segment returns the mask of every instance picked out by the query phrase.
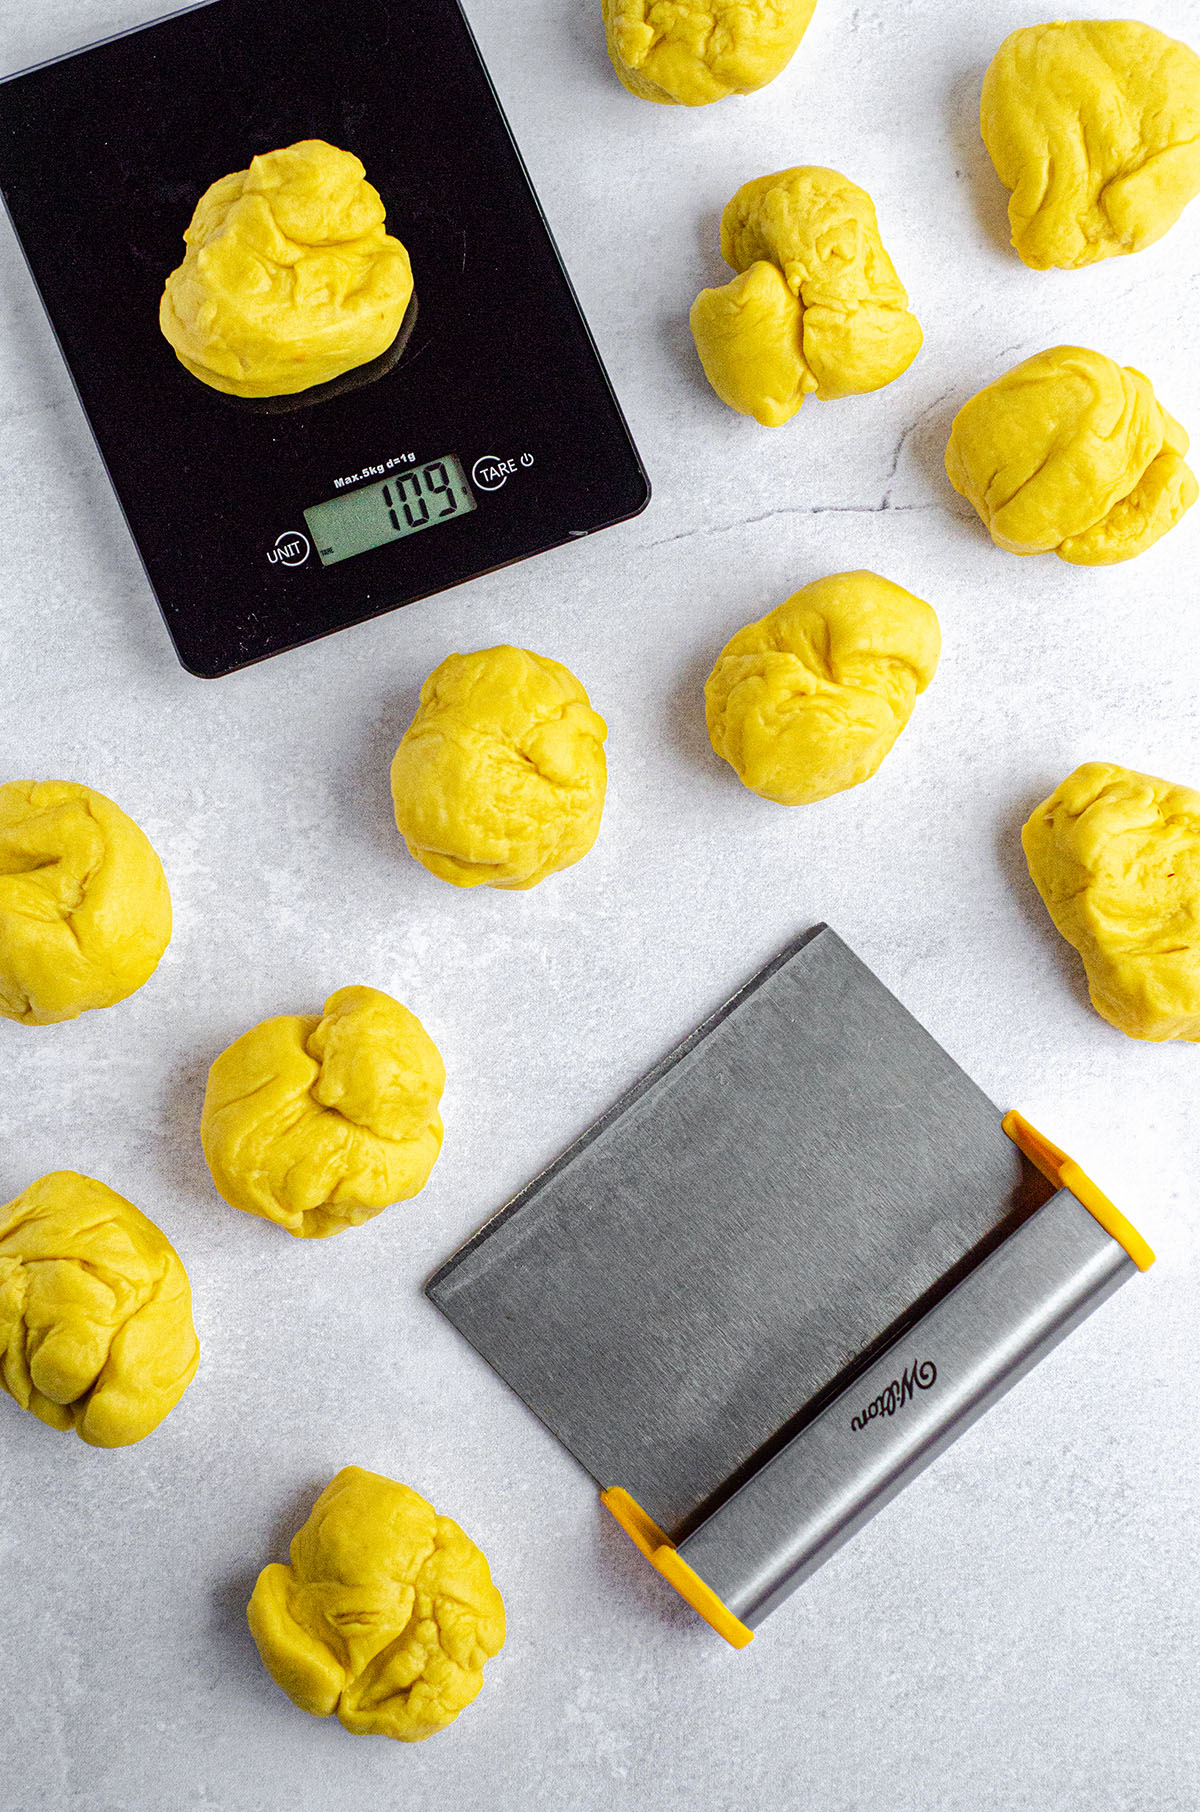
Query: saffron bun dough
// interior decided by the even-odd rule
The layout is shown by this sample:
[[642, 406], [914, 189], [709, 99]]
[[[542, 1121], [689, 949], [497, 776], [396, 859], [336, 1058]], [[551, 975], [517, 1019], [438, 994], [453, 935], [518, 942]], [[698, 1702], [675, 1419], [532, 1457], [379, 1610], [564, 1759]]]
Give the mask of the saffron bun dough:
[[712, 747], [751, 792], [786, 806], [813, 803], [865, 781], [875, 773], [909, 720], [917, 695], [926, 688], [936, 671], [941, 643], [938, 620], [931, 605], [870, 570], [835, 574], [806, 586], [760, 620], [740, 629], [719, 655], [705, 686], [706, 719]]
[[561, 663], [524, 649], [505, 645], [449, 657], [425, 681], [416, 713], [397, 750], [390, 771], [396, 824], [411, 855], [437, 877], [463, 889], [484, 885], [503, 890], [525, 890], [582, 859], [592, 847], [600, 827], [606, 789], [605, 722], [592, 708], [582, 683]]
[[1148, 378], [1098, 352], [1065, 345], [1034, 355], [977, 393], [956, 414], [944, 459], [952, 487], [972, 503], [996, 545], [1019, 556], [1053, 552], [1066, 563], [1088, 566], [1111, 565], [1138, 556], [1175, 526], [1196, 501], [1200, 488], [1185, 458], [1190, 440], [1185, 430], [1159, 403]]
[[1035, 270], [1080, 268], [1114, 256], [1136, 253], [1163, 237], [1200, 189], [1200, 58], [1190, 47], [1145, 24], [1130, 20], [1062, 20], [1015, 30], [1002, 43], [987, 71], [981, 95], [980, 130], [998, 174], [1011, 193], [1009, 208], [1012, 243], [1024, 263]]
[[193, 1323], [189, 1281], [181, 1260], [161, 1230], [130, 1202], [99, 1181], [71, 1171], [57, 1171], [40, 1178], [0, 1211], [0, 1388], [50, 1428], [78, 1434], [88, 1445], [109, 1448], [137, 1443], [151, 1433], [180, 1400], [195, 1374], [200, 1352]]
[[268, 1565], [258, 1576], [247, 1610], [249, 1626], [265, 1669], [296, 1706], [317, 1718], [333, 1715], [353, 1734], [375, 1734], [406, 1742], [424, 1741], [448, 1726], [480, 1694], [485, 1663], [501, 1650], [506, 1635], [504, 1606], [481, 1550], [459, 1526], [406, 1485], [356, 1466], [347, 1466], [334, 1477], [291, 1542], [289, 1563]]
[[111, 800], [80, 782], [12, 781], [0, 787], [0, 1016], [30, 1026], [72, 1020], [84, 1012], [113, 1006], [141, 988], [153, 973], [170, 940], [172, 925], [170, 894], [159, 858], [141, 828]]
[[440, 1152], [443, 1130], [439, 1109], [446, 1073], [437, 1048], [415, 1015], [381, 990], [351, 985], [330, 996], [320, 1016], [283, 1015], [261, 1022], [233, 1042], [211, 1066], [202, 1110], [201, 1143], [216, 1189], [232, 1207], [272, 1221], [299, 1238], [325, 1238], [371, 1219], [396, 1202], [412, 1198], [424, 1187]]
[[1092, 1005], [1105, 1020], [1131, 1038], [1154, 1042], [1177, 1040], [1200, 1042], [1200, 791], [1111, 763], [1089, 762], [1076, 769], [1033, 811], [1021, 834], [1029, 872], [1058, 931], [1083, 959]]
[[803, 38], [815, 8], [815, 0], [601, 0], [609, 56], [621, 82], [633, 95], [662, 104], [706, 105], [734, 94], [749, 94], [765, 86], [783, 71]]
[[724, 285], [702, 290], [691, 308], [690, 323], [698, 355], [713, 390], [732, 409], [774, 428], [792, 419], [810, 394], [825, 400], [870, 392], [889, 384], [907, 370], [922, 346], [922, 332], [882, 241], [871, 196], [837, 172], [821, 167], [797, 167], [745, 183], [727, 204], [721, 220], [721, 255], [737, 275]]
[[396, 340], [413, 292], [411, 264], [403, 243], [385, 231], [385, 207], [358, 157], [318, 139], [255, 156], [247, 169], [220, 178], [201, 197], [184, 236], [187, 249], [182, 264], [168, 277], [160, 304], [160, 327], [182, 364], [204, 384], [229, 395], [258, 399], [293, 394], [330, 382], [380, 357]]

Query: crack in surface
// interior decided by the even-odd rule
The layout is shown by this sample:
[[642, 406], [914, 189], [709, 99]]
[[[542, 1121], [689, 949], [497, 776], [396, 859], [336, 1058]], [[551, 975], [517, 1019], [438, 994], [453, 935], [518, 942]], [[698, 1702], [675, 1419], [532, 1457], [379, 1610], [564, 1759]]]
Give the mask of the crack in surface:
[[692, 538], [698, 535], [716, 535], [750, 527], [778, 518], [832, 513], [847, 514], [912, 513], [944, 510], [947, 506], [939, 502], [904, 504], [893, 504], [888, 495], [878, 504], [843, 505], [825, 504], [794, 507], [770, 511], [756, 517], [718, 524], [701, 524], [696, 527], [643, 545], [642, 551], [648, 551]]
[[910, 438], [920, 426], [956, 392], [958, 386], [953, 384], [928, 403], [902, 431], [894, 447], [890, 468], [885, 478], [885, 488], [882, 509], [894, 508], [909, 509], [918, 508], [923, 506], [894, 506], [891, 501], [893, 489], [903, 451]]
[[904, 428], [895, 443], [885, 477], [883, 495], [879, 503], [846, 505], [824, 504], [798, 506], [768, 511], [758, 516], [729, 523], [703, 525], [645, 544], [642, 551], [649, 551], [703, 534], [722, 534], [741, 528], [748, 528], [776, 518], [833, 513], [848, 514], [914, 513], [945, 510], [955, 513], [948, 503], [936, 501], [922, 503], [900, 504], [893, 502], [893, 493], [901, 459], [906, 445], [918, 428], [961, 387], [955, 383], [930, 401]]

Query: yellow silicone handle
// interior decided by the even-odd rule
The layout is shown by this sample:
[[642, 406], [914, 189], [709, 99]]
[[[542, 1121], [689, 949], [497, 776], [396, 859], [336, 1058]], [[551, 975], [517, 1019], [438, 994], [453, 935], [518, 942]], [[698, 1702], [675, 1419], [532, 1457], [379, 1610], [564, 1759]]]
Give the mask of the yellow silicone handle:
[[601, 1501], [653, 1566], [712, 1628], [734, 1647], [743, 1648], [753, 1640], [754, 1632], [734, 1615], [704, 1581], [680, 1556], [674, 1544], [626, 1490], [619, 1487], [611, 1487], [601, 1492]]
[[1086, 1175], [1077, 1163], [1043, 1136], [1017, 1110], [1012, 1110], [1002, 1119], [1003, 1130], [1031, 1162], [1057, 1187], [1067, 1189], [1126, 1251], [1138, 1269], [1144, 1272], [1155, 1262], [1155, 1254], [1148, 1244], [1126, 1218]]

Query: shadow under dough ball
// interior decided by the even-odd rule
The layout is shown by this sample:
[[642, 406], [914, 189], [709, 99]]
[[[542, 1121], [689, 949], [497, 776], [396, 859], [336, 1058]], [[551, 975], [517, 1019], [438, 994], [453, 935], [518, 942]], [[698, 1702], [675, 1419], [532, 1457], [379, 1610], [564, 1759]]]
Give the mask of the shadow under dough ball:
[[182, 364], [203, 384], [238, 398], [274, 398], [330, 385], [347, 373], [384, 358], [399, 336], [414, 290], [406, 247], [385, 231], [385, 207], [358, 157], [318, 139], [256, 156], [247, 169], [220, 178], [202, 196], [184, 236], [187, 249], [183, 263], [168, 277], [160, 305], [160, 326]]
[[353, 368], [328, 381], [297, 392], [266, 396], [243, 396], [216, 390], [211, 391], [219, 405], [232, 411], [261, 415], [290, 414], [346, 395], [370, 385], [391, 373], [399, 365], [418, 322], [418, 299], [414, 290], [395, 339], [379, 356]]
[[260, 1573], [248, 1606], [248, 1621], [263, 1664], [276, 1683], [299, 1708], [318, 1718], [335, 1713], [346, 1730], [409, 1742], [423, 1741], [451, 1724], [482, 1690], [484, 1665], [502, 1649], [506, 1634], [504, 1607], [483, 1554], [458, 1525], [405, 1485], [354, 1465], [337, 1473], [291, 1543], [289, 1564], [270, 1564]]

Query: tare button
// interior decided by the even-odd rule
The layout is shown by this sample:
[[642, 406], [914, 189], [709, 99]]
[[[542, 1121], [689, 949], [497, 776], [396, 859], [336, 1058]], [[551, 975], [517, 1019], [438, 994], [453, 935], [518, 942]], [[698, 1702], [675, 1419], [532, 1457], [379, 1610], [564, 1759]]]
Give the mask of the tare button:
[[494, 454], [484, 454], [475, 461], [471, 473], [472, 481], [480, 490], [493, 491], [500, 489], [518, 470], [532, 468], [535, 457], [529, 453], [523, 453], [518, 457], [506, 459]]

